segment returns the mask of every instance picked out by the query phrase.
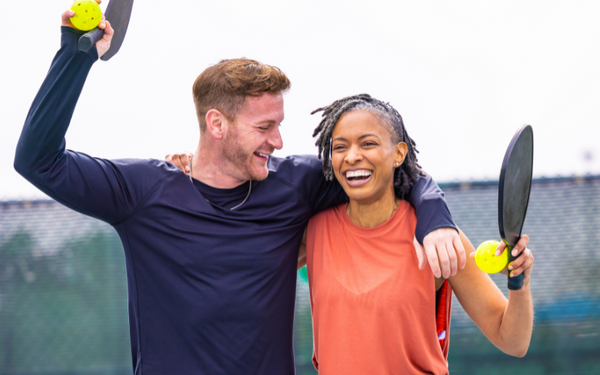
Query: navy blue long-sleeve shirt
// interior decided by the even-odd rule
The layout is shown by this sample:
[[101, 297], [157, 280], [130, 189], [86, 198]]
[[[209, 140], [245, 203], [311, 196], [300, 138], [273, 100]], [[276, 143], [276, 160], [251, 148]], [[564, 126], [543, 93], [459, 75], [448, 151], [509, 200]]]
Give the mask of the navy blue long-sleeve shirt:
[[[63, 26], [61, 47], [29, 112], [17, 148], [15, 163], [16, 170], [49, 196], [75, 210], [107, 222], [115, 228], [122, 241], [125, 253], [129, 302], [129, 317], [133, 366], [135, 375], [196, 374], [294, 374], [293, 329], [297, 256], [304, 229], [312, 214], [347, 200], [339, 183], [325, 181], [320, 161], [314, 156], [271, 157], [268, 164], [269, 174], [265, 180], [248, 182], [233, 189], [216, 189], [195, 181], [165, 161], [128, 159], [106, 160], [65, 149], [65, 135], [89, 70], [97, 58], [96, 48], [84, 53], [77, 50], [78, 31]], [[410, 199], [418, 214], [417, 237], [420, 241], [431, 230], [454, 225], [441, 191], [432, 179], [428, 177], [418, 179]], [[241, 202], [252, 183], [252, 191], [247, 201], [237, 210], [229, 210], [229, 201]]]

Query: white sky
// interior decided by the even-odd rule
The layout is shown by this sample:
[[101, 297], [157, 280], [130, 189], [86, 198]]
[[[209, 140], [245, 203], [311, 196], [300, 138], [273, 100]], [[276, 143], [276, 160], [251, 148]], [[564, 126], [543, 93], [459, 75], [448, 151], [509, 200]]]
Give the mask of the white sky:
[[[196, 149], [199, 133], [191, 95], [191, 85], [200, 71], [224, 58], [247, 57], [280, 67], [292, 80], [292, 89], [285, 99], [286, 118], [281, 128], [285, 147], [275, 155], [317, 153], [311, 135], [320, 118], [308, 115], [314, 109], [349, 94], [368, 93], [395, 106], [403, 116], [409, 134], [416, 140], [422, 166], [439, 182], [488, 179], [497, 180], [504, 151], [515, 131], [526, 123], [534, 126], [535, 142], [534, 176], [600, 174], [600, 25], [600, 1], [379, 1], [286, 0], [174, 1], [136, 0], [126, 39], [119, 53], [112, 60], [94, 64], [67, 135], [67, 148], [106, 158], [134, 157], [163, 159], [164, 154]], [[0, 32], [0, 200], [41, 198], [45, 197], [15, 172], [12, 166], [15, 146], [28, 110], [59, 45], [59, 15], [71, 5], [70, 1], [29, 0], [4, 2]]]

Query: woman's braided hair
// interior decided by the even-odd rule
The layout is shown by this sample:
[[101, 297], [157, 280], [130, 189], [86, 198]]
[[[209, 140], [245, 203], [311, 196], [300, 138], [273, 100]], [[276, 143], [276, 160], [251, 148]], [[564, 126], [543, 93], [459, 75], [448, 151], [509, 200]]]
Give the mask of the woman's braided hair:
[[318, 156], [323, 162], [323, 171], [327, 180], [333, 180], [334, 174], [331, 162], [331, 146], [333, 129], [343, 114], [356, 110], [366, 110], [378, 116], [391, 133], [392, 141], [394, 145], [400, 142], [406, 143], [408, 151], [402, 166], [397, 168], [394, 173], [394, 190], [397, 198], [406, 199], [412, 187], [416, 181], [418, 175], [424, 175], [418, 162], [416, 144], [408, 135], [404, 126], [402, 118], [398, 111], [389, 104], [376, 99], [367, 94], [351, 96], [338, 100], [327, 106], [314, 110], [311, 114], [322, 112], [322, 120], [313, 133], [313, 137], [319, 136], [315, 144], [318, 148]]

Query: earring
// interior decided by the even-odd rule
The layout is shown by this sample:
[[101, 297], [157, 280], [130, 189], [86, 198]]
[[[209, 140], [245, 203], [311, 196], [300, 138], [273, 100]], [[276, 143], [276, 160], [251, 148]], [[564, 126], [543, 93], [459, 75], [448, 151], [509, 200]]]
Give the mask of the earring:
[[395, 163], [396, 167], [397, 167], [401, 164], [397, 162]]

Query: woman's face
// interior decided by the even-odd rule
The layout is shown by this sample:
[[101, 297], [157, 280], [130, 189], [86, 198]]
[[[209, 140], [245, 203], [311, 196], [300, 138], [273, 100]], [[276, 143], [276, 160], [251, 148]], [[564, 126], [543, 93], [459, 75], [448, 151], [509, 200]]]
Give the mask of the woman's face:
[[384, 197], [394, 196], [393, 180], [396, 163], [402, 164], [408, 148], [405, 143], [392, 144], [392, 137], [389, 130], [378, 116], [366, 110], [356, 110], [344, 114], [337, 123], [332, 134], [332, 155], [331, 160], [335, 176], [351, 200], [366, 204], [372, 203]]

